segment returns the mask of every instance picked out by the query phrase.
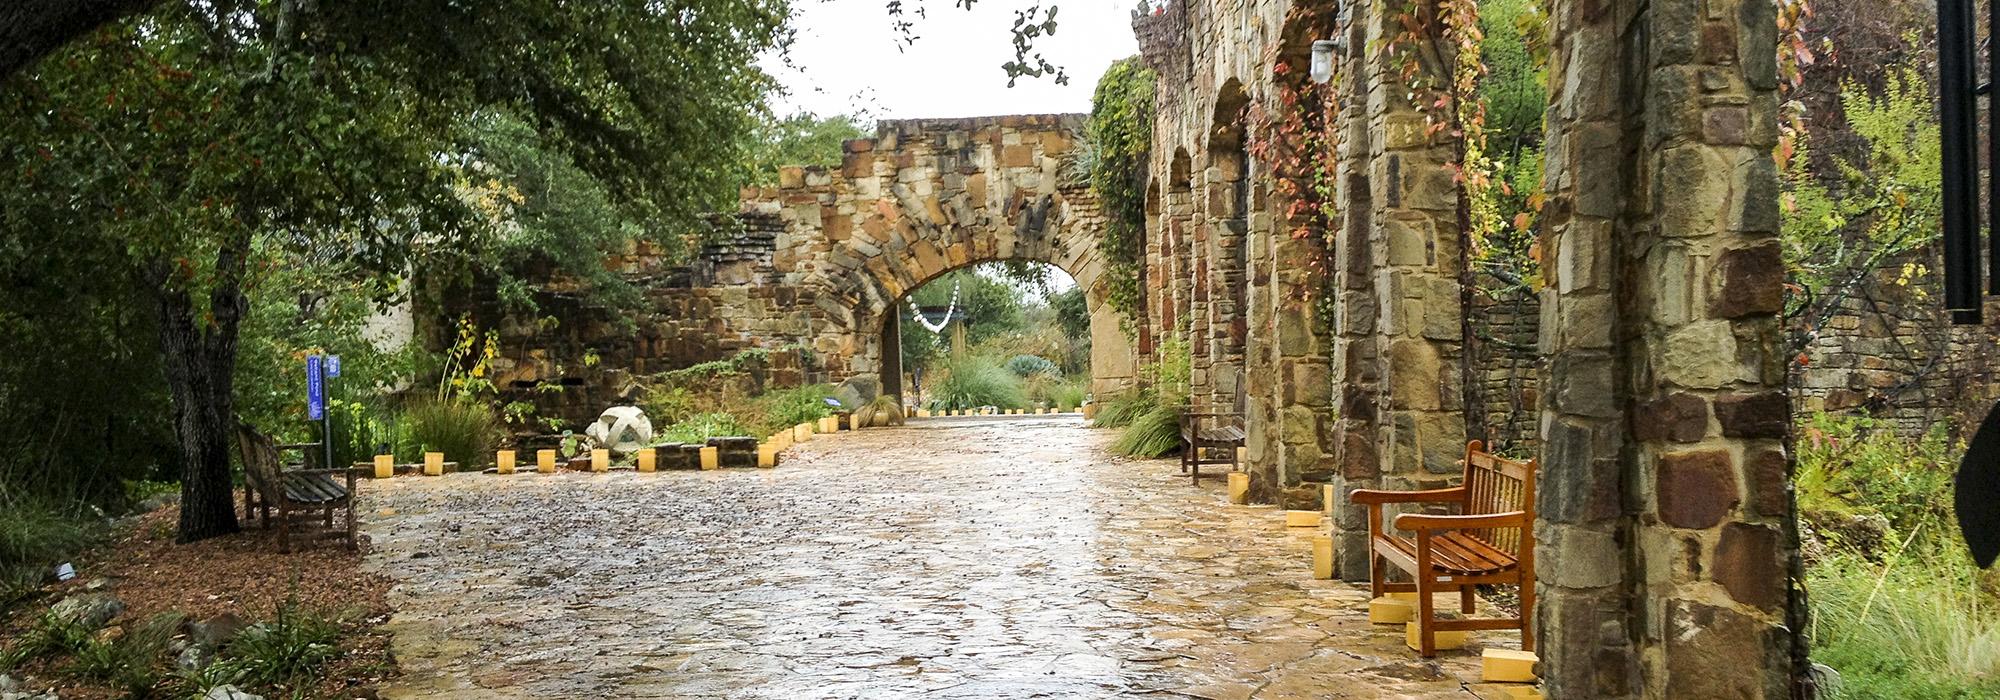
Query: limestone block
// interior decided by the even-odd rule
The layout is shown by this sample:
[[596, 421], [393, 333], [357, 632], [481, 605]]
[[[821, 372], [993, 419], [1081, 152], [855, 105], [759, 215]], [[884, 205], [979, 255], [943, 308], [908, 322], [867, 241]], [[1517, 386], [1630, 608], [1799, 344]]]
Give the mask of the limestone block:
[[501, 450], [497, 452], [495, 462], [497, 474], [511, 474], [515, 473], [516, 461], [516, 452], [513, 450]]
[[657, 450], [650, 447], [637, 452], [637, 471], [644, 473], [649, 473], [657, 471]]
[[394, 471], [394, 459], [393, 455], [376, 455], [373, 461], [374, 477], [380, 479], [384, 479], [393, 477]]
[[840, 431], [840, 418], [837, 416], [828, 416], [820, 419], [818, 423], [817, 431], [823, 433], [832, 433]]
[[811, 422], [797, 424], [792, 430], [793, 440], [797, 443], [809, 442], [813, 435], [814, 428]]
[[1488, 648], [1482, 652], [1482, 680], [1488, 682], [1523, 683], [1531, 683], [1537, 680], [1533, 669], [1538, 659], [1536, 653], [1524, 651]]
[[439, 452], [424, 452], [423, 473], [427, 476], [441, 476], [443, 472], [444, 455]]
[[1396, 597], [1399, 593], [1372, 599], [1369, 604], [1369, 621], [1373, 624], [1405, 624], [1414, 616], [1415, 606], [1411, 600]]
[[1292, 528], [1305, 527], [1317, 527], [1320, 523], [1321, 515], [1319, 511], [1291, 510], [1285, 512], [1285, 525]]
[[537, 451], [537, 472], [544, 474], [551, 474], [555, 472], [557, 454], [556, 450], [550, 449], [545, 449]]
[[1241, 505], [1247, 504], [1250, 481], [1250, 474], [1242, 472], [1227, 473], [1227, 481], [1228, 499], [1232, 504]]
[[704, 446], [699, 449], [699, 462], [701, 470], [714, 470], [719, 469], [720, 463], [720, 459], [719, 448]]
[[757, 466], [761, 468], [771, 468], [776, 466], [778, 449], [771, 443], [767, 442], [759, 445], [758, 449]]
[[[1434, 632], [1434, 645], [1437, 650], [1455, 650], [1464, 648], [1468, 635], [1467, 631], [1448, 631], [1440, 630]], [[1421, 641], [1419, 621], [1412, 620], [1406, 623], [1406, 645], [1413, 650], [1419, 650], [1421, 646]]]
[[610, 464], [610, 450], [607, 448], [595, 448], [590, 451], [590, 463], [592, 472], [604, 472], [608, 471]]
[[1543, 695], [1538, 688], [1531, 686], [1510, 686], [1503, 689], [1506, 694], [1506, 700], [1543, 700]]
[[1334, 556], [1333, 539], [1329, 536], [1314, 537], [1313, 544], [1313, 578], [1321, 580], [1328, 580], [1334, 578]]

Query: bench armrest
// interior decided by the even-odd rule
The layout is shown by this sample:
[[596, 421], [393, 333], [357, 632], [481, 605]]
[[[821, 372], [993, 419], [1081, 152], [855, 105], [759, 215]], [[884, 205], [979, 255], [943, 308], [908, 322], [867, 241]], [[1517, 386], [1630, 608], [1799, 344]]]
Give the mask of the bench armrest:
[[1398, 491], [1359, 489], [1349, 493], [1350, 503], [1375, 505], [1391, 503], [1418, 503], [1463, 502], [1465, 498], [1465, 490], [1462, 486], [1453, 488], [1419, 491]]
[[1482, 529], [1513, 527], [1526, 527], [1527, 520], [1525, 511], [1513, 511], [1504, 513], [1473, 515], [1444, 515], [1406, 514], [1398, 516], [1393, 523], [1397, 529], [1416, 531], [1441, 530]]

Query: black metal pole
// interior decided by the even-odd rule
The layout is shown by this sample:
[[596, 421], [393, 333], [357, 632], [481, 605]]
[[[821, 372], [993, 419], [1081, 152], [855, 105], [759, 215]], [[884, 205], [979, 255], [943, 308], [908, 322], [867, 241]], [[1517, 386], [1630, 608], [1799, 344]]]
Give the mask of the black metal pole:
[[1946, 308], [1950, 310], [1954, 324], [1979, 324], [1983, 271], [1980, 263], [1977, 150], [1973, 0], [1939, 0], [1939, 92], [1940, 96], [1942, 228]]

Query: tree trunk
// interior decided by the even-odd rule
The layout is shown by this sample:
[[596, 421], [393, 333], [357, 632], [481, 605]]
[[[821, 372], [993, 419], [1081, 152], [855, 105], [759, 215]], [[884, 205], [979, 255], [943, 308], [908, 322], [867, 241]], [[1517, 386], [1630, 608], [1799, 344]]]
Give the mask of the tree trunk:
[[175, 278], [176, 267], [163, 260], [151, 265], [165, 373], [173, 408], [175, 430], [183, 465], [178, 541], [185, 543], [237, 532], [230, 453], [234, 440], [233, 381], [240, 319], [247, 310], [247, 298], [241, 293], [241, 278], [249, 243], [247, 237], [226, 243], [219, 255], [207, 310], [196, 308], [186, 280]]

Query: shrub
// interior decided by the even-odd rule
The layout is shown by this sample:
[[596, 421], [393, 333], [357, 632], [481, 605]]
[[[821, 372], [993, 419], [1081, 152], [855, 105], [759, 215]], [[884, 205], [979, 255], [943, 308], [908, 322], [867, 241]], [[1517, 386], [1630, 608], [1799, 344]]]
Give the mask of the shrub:
[[641, 405], [650, 420], [663, 425], [675, 423], [701, 412], [696, 395], [685, 387], [675, 386], [671, 387], [653, 387], [647, 390]]
[[45, 611], [17, 641], [0, 656], [0, 669], [12, 669], [33, 660], [59, 654], [73, 654], [90, 644], [95, 630], [57, 615], [52, 611]]
[[1006, 363], [1006, 368], [1017, 376], [1024, 378], [1034, 377], [1040, 375], [1059, 375], [1059, 369], [1055, 363], [1039, 356], [1022, 354], [1012, 357]]
[[990, 406], [1002, 408], [1023, 408], [1028, 402], [1021, 379], [990, 358], [974, 355], [968, 355], [948, 361], [944, 367], [944, 376], [933, 385], [933, 407], [948, 410], [959, 410]]
[[1158, 458], [1178, 451], [1181, 446], [1179, 424], [1182, 410], [1179, 406], [1156, 405], [1131, 421], [1110, 448], [1114, 451], [1128, 456], [1144, 458]]
[[151, 617], [120, 635], [109, 639], [93, 638], [75, 653], [73, 662], [67, 670], [71, 675], [116, 686], [136, 698], [148, 695], [161, 678], [166, 654], [175, 634], [185, 618], [177, 613], [161, 613]]
[[299, 607], [295, 601], [289, 601], [277, 608], [275, 620], [249, 627], [228, 645], [220, 664], [226, 664], [233, 681], [271, 686], [293, 684], [317, 678], [324, 665], [341, 654], [336, 644], [340, 630], [331, 618]]
[[448, 461], [456, 461], [465, 469], [483, 466], [490, 456], [497, 439], [496, 431], [497, 419], [491, 407], [477, 402], [448, 399], [417, 404], [406, 412], [403, 422], [406, 427], [405, 444], [414, 452], [434, 451], [443, 453]]
[[705, 413], [695, 415], [671, 425], [657, 433], [656, 441], [666, 443], [698, 444], [703, 443], [710, 437], [747, 436], [753, 432], [739, 423], [735, 416], [727, 413]]
[[1920, 440], [1906, 440], [1872, 420], [1819, 414], [1809, 419], [1797, 443], [1797, 466], [1794, 481], [1802, 514], [1837, 513], [1845, 515], [1878, 514], [1886, 518], [1895, 532], [1910, 533], [1924, 528], [1932, 538], [1945, 531], [1940, 526], [1951, 518], [1949, 500], [1936, 498], [1936, 494], [1949, 493], [1955, 472], [1954, 448], [1940, 424]]
[[1051, 407], [1066, 411], [1073, 410], [1082, 405], [1088, 395], [1088, 379], [1066, 379], [1049, 383], [1039, 392], [1037, 399]]
[[762, 410], [764, 421], [762, 425], [755, 426], [761, 434], [767, 434], [802, 423], [814, 422], [836, 412], [824, 401], [832, 395], [832, 387], [825, 385], [811, 385], [796, 388], [766, 392], [756, 402]]

